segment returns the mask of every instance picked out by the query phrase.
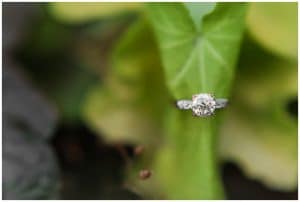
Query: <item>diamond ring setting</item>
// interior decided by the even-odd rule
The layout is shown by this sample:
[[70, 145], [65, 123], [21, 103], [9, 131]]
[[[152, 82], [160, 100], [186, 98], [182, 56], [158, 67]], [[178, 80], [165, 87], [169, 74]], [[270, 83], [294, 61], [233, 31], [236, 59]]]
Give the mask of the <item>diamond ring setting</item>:
[[179, 109], [184, 110], [192, 110], [194, 116], [204, 117], [213, 115], [215, 111], [215, 109], [225, 108], [229, 100], [221, 98], [217, 99], [213, 97], [213, 95], [205, 93], [200, 93], [202, 94], [196, 94], [192, 96], [192, 100], [178, 100], [176, 104]]

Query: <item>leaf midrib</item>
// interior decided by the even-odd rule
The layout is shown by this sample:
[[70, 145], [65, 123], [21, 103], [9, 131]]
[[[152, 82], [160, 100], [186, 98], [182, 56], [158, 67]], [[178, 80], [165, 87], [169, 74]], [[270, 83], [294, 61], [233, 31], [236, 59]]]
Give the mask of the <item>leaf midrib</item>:
[[[228, 63], [216, 48], [211, 44], [210, 40], [206, 38], [203, 36], [198, 35], [197, 37], [191, 38], [186, 39], [186, 41], [178, 43], [174, 43], [177, 45], [175, 47], [185, 46], [192, 42], [189, 41], [191, 40], [196, 41], [194, 46], [192, 47], [188, 56], [183, 65], [174, 77], [171, 82], [171, 86], [173, 86], [173, 87], [178, 85], [185, 74], [191, 67], [190, 63], [191, 63], [194, 58], [197, 54], [197, 49], [199, 50], [198, 55], [199, 55], [198, 60], [198, 68], [201, 78], [201, 89], [198, 90], [205, 92], [204, 91], [206, 88], [205, 65], [204, 52], [205, 46], [207, 49], [215, 59], [217, 61], [220, 63], [220, 66], [225, 68], [225, 72], [230, 73], [230, 67]], [[172, 48], [171, 46], [168, 48]]]

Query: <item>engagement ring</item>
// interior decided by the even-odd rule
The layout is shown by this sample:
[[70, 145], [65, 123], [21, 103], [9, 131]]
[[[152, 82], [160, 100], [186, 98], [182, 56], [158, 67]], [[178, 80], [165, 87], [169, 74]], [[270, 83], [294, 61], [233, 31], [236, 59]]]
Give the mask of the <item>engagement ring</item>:
[[197, 94], [192, 96], [192, 100], [178, 100], [176, 104], [179, 109], [184, 110], [192, 110], [194, 116], [198, 116], [203, 117], [213, 115], [216, 108], [217, 109], [224, 108], [227, 104], [228, 100], [223, 98], [215, 99], [213, 95], [204, 93], [200, 94]]

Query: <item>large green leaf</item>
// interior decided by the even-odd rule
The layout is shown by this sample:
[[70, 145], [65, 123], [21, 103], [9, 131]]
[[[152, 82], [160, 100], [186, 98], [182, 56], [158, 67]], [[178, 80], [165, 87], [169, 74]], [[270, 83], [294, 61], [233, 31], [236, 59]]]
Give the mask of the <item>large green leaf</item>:
[[[155, 4], [150, 4], [150, 15], [158, 38], [166, 74], [168, 86], [175, 98], [190, 97], [193, 93], [208, 92], [214, 93], [218, 96], [223, 96], [227, 94], [227, 90], [232, 79], [233, 69], [238, 51], [243, 28], [243, 21], [245, 10], [245, 4], [233, 3], [225, 4], [223, 3], [217, 4], [214, 10], [208, 15], [202, 15], [194, 16], [190, 5], [187, 10], [183, 4], [179, 3]], [[202, 7], [209, 7], [206, 9], [199, 9], [199, 12], [206, 12], [210, 10], [212, 5], [204, 3]], [[199, 27], [199, 23], [195, 24], [197, 17], [203, 26]]]
[[[239, 50], [240, 41], [242, 36], [246, 4], [242, 3], [219, 3], [215, 5], [204, 3], [199, 3], [194, 5], [178, 3], [150, 3], [148, 10], [159, 44], [168, 87], [174, 98], [178, 99], [185, 98], [191, 98], [192, 94], [201, 93], [212, 93], [219, 97], [228, 97], [230, 86], [233, 78], [234, 68]], [[166, 121], [166, 134], [163, 147], [158, 155], [155, 170], [156, 175], [163, 185], [165, 197], [173, 199], [218, 199], [223, 197], [222, 189], [217, 168], [216, 143], [216, 134], [218, 126], [218, 116], [206, 118], [198, 118], [192, 117], [190, 112], [181, 112], [169, 106]]]

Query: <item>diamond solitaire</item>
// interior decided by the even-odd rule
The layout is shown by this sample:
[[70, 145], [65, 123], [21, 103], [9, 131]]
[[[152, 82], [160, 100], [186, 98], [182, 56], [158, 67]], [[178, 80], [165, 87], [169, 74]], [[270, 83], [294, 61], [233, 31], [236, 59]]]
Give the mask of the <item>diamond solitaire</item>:
[[199, 116], [209, 116], [213, 114], [216, 107], [216, 101], [212, 95], [208, 94], [197, 94], [192, 97], [192, 105], [191, 107], [194, 114], [194, 115]]
[[222, 108], [224, 108], [225, 107], [227, 103], [227, 99], [215, 99], [213, 95], [205, 93], [200, 93], [202, 94], [197, 94], [192, 96], [192, 100], [181, 100], [177, 101], [177, 106], [178, 108], [183, 110], [187, 110], [191, 109], [193, 111], [193, 115], [201, 117], [204, 117], [209, 116], [214, 114], [215, 109]]

